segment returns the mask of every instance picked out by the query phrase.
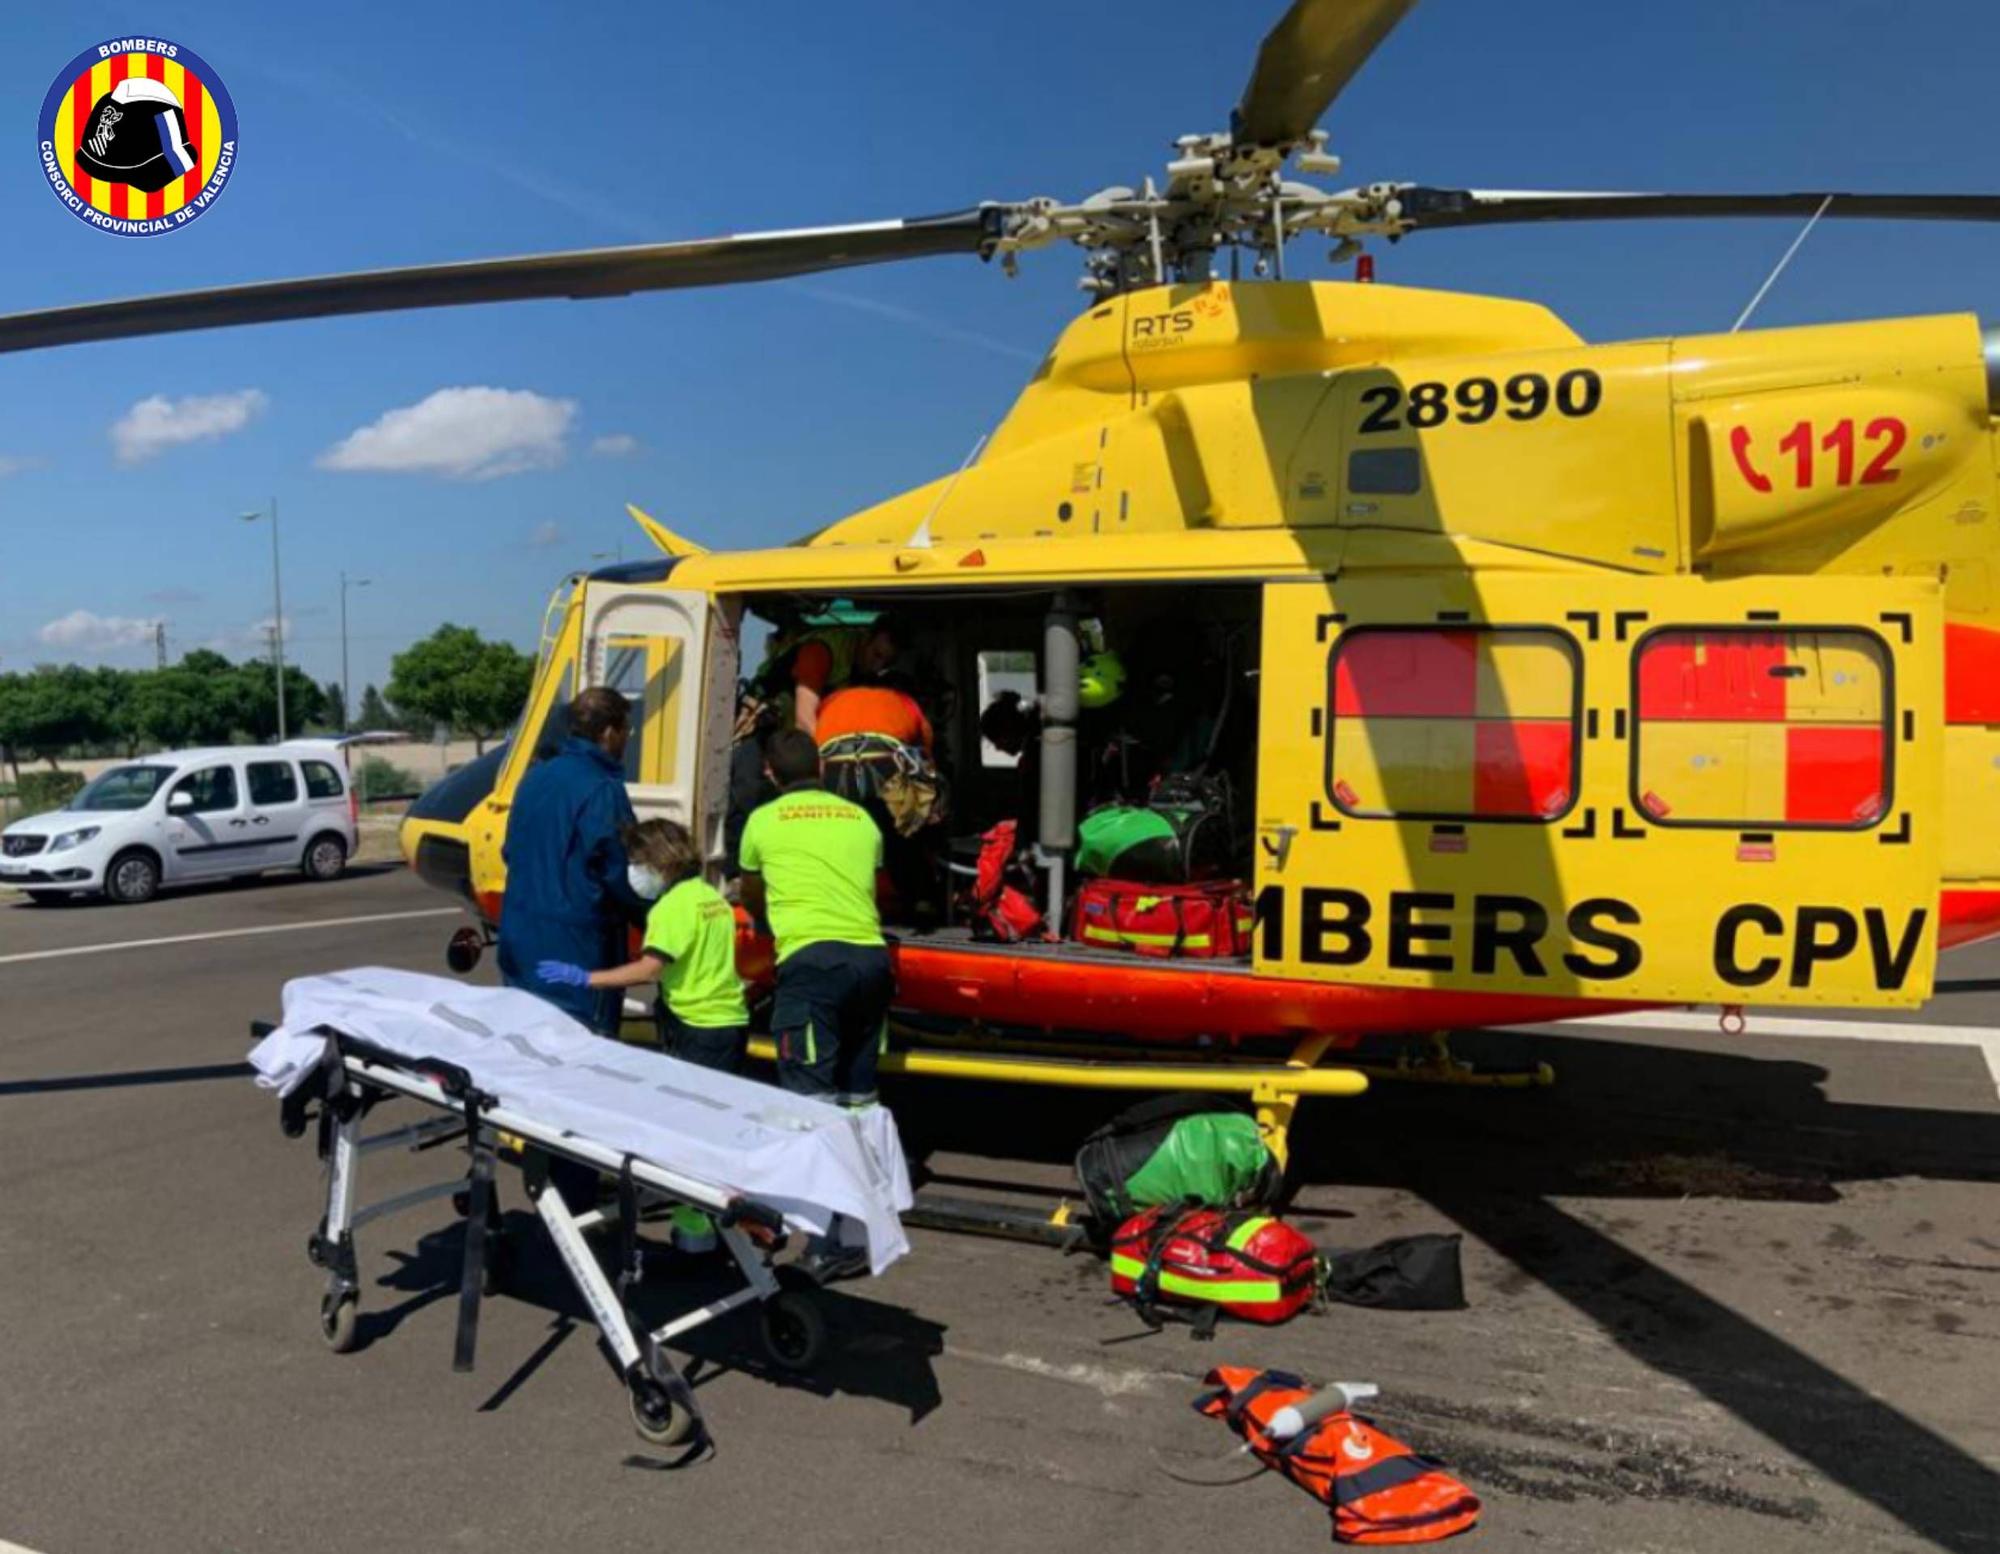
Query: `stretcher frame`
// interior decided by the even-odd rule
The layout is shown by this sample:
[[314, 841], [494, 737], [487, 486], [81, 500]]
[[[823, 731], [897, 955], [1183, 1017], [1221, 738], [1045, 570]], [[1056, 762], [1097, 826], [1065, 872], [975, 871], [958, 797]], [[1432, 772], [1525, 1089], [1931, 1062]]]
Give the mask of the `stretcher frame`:
[[[327, 1180], [325, 1213], [307, 1245], [308, 1259], [328, 1275], [319, 1311], [322, 1336], [334, 1353], [348, 1353], [356, 1343], [360, 1287], [354, 1232], [378, 1219], [450, 1196], [459, 1207], [466, 1229], [453, 1369], [473, 1369], [479, 1301], [493, 1290], [501, 1245], [492, 1189], [503, 1140], [522, 1166], [527, 1195], [625, 1383], [633, 1426], [652, 1445], [697, 1448], [708, 1439], [707, 1424], [690, 1387], [665, 1350], [667, 1342], [753, 1302], [761, 1304], [761, 1332], [770, 1360], [787, 1371], [809, 1371], [824, 1351], [828, 1332], [811, 1279], [771, 1265], [787, 1236], [781, 1212], [721, 1187], [543, 1124], [476, 1088], [464, 1068], [438, 1059], [411, 1059], [321, 1025], [313, 1033], [329, 1038], [332, 1053], [316, 1079], [283, 1101], [280, 1121], [287, 1136], [303, 1136], [317, 1101], [318, 1142]], [[651, 1329], [640, 1319], [631, 1297], [645, 1274], [637, 1221], [645, 1209], [662, 1203], [689, 1205], [708, 1213], [745, 1284]], [[427, 1150], [464, 1140], [469, 1161], [465, 1173], [358, 1207], [359, 1168], [363, 1156], [389, 1149]], [[620, 1185], [616, 1206], [575, 1212], [549, 1182], [549, 1164], [561, 1159], [614, 1176]], [[376, 1103], [400, 1097], [447, 1113], [365, 1137], [361, 1125]], [[613, 1225], [621, 1232], [619, 1272], [614, 1285], [584, 1238], [587, 1231]], [[763, 1245], [752, 1239], [745, 1225], [762, 1228]], [[272, 1028], [260, 1022], [251, 1029], [260, 1037]]]

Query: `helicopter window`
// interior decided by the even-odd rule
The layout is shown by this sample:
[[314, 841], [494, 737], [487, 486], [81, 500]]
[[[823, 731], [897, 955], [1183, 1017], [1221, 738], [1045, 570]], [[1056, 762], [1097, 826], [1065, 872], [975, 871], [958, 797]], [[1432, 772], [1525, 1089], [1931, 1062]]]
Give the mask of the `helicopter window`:
[[1546, 628], [1360, 627], [1341, 635], [1331, 658], [1326, 783], [1328, 795], [1339, 811], [1358, 818], [1385, 818], [1541, 822], [1557, 820], [1573, 806], [1578, 784], [1580, 677], [1578, 649], [1566, 633]]
[[[1035, 654], [1031, 651], [983, 651], [977, 654], [978, 708], [987, 709], [1010, 692], [1022, 706], [1032, 708], [1036, 699], [1038, 684]], [[1008, 749], [996, 744], [982, 731], [980, 746], [982, 767], [993, 769], [1014, 769], [1019, 767], [1022, 757], [1021, 748]]]
[[1350, 493], [1366, 495], [1415, 495], [1421, 490], [1421, 469], [1418, 448], [1402, 447], [1361, 449], [1350, 454], [1347, 485]]
[[1893, 683], [1888, 648], [1874, 633], [1853, 629], [1810, 631], [1703, 627], [1658, 629], [1641, 639], [1634, 656], [1635, 733], [1632, 762], [1633, 801], [1655, 824], [1775, 828], [1865, 829], [1879, 824], [1889, 811], [1893, 788]]
[[671, 700], [678, 681], [679, 643], [670, 638], [612, 637], [606, 644], [602, 684], [626, 697], [631, 713], [631, 730], [624, 757], [624, 776], [628, 784], [665, 784], [674, 780], [675, 754]]

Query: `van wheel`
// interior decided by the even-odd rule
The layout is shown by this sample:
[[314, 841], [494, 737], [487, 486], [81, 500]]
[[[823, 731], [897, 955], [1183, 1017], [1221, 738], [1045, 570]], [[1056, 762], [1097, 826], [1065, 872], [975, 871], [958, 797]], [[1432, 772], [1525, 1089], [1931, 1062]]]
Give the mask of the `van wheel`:
[[140, 904], [151, 900], [158, 894], [161, 879], [159, 862], [149, 853], [137, 849], [116, 855], [105, 874], [104, 891], [109, 900], [121, 904]]
[[344, 872], [347, 856], [346, 846], [339, 837], [329, 834], [315, 838], [309, 845], [302, 860], [302, 872], [307, 879], [318, 881], [332, 881]]

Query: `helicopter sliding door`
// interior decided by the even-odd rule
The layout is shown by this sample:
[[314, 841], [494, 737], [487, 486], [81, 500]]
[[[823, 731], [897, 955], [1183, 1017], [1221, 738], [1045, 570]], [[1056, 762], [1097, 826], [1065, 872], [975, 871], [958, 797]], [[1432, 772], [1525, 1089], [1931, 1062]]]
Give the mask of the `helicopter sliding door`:
[[1941, 851], [1941, 600], [1931, 580], [1872, 578], [1693, 579], [1527, 574], [1379, 575], [1266, 587], [1258, 793], [1259, 971], [1358, 984], [1641, 1001], [1915, 1006], [1929, 995], [1935, 958]]
[[579, 689], [604, 685], [624, 695], [632, 708], [632, 733], [625, 754], [627, 790], [640, 819], [664, 817], [694, 826], [702, 733], [703, 690], [713, 601], [705, 593], [592, 581], [584, 591]]

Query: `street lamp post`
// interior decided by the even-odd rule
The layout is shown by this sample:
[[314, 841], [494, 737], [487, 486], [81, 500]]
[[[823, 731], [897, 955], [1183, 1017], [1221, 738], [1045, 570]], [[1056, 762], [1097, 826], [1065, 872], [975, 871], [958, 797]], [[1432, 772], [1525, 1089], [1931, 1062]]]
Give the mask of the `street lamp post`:
[[268, 514], [256, 511], [240, 514], [242, 521], [253, 522], [268, 516], [271, 528], [274, 600], [273, 651], [277, 709], [277, 740], [282, 744], [287, 740], [283, 645], [283, 621], [277, 501], [272, 497]]
[[344, 569], [340, 574], [340, 619], [341, 641], [341, 734], [349, 732], [349, 709], [353, 694], [348, 662], [348, 635], [347, 594], [350, 587], [359, 588], [369, 586], [372, 580], [364, 578], [350, 580]]

